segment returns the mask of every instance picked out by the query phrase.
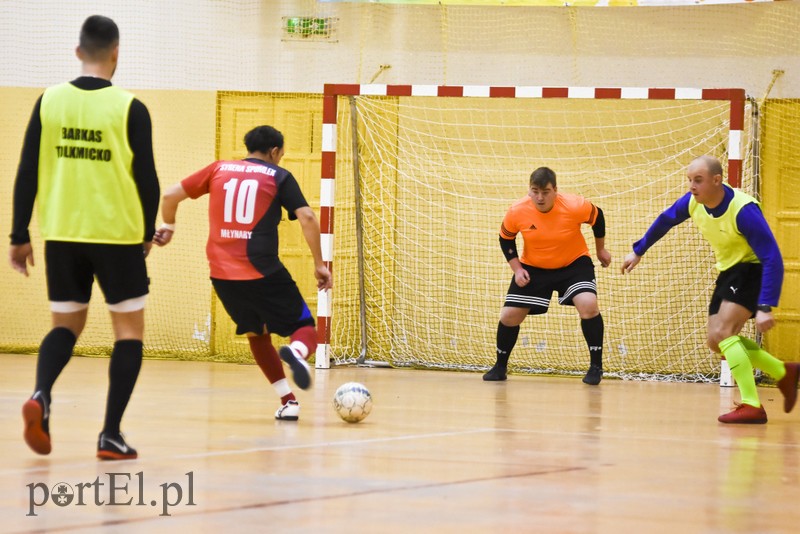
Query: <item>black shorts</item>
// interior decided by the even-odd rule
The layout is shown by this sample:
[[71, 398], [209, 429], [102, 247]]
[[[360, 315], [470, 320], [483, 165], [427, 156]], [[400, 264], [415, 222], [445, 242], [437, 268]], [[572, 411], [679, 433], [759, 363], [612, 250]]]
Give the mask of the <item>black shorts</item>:
[[108, 304], [114, 304], [148, 294], [149, 279], [147, 273], [142, 244], [124, 245], [54, 241], [45, 241], [45, 252], [46, 274], [49, 300], [55, 302], [73, 301], [88, 304], [91, 296], [95, 276]]
[[529, 314], [533, 315], [546, 313], [548, 309], [553, 292], [558, 292], [560, 305], [574, 305], [572, 300], [575, 295], [585, 292], [597, 293], [594, 266], [592, 260], [587, 256], [582, 256], [566, 267], [554, 269], [544, 269], [522, 264], [530, 277], [530, 282], [522, 288], [517, 285], [513, 276], [509, 287], [504, 306], [511, 307], [529, 308]]
[[736, 303], [748, 309], [755, 315], [761, 288], [762, 268], [761, 263], [740, 263], [723, 272], [718, 275], [709, 306], [709, 315], [714, 315], [718, 313], [723, 300]]
[[265, 324], [268, 332], [287, 337], [301, 327], [315, 325], [314, 319], [297, 286], [288, 271], [283, 268], [263, 278], [252, 280], [224, 280], [211, 278], [212, 284], [226, 311], [237, 326], [236, 333], [240, 335], [247, 333], [262, 334]]

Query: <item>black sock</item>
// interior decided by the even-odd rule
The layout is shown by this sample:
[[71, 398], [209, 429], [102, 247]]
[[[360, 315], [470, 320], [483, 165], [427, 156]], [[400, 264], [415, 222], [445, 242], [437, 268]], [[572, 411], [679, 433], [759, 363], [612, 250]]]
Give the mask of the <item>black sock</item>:
[[121, 420], [128, 403], [138, 377], [142, 361], [143, 344], [141, 340], [118, 340], [114, 345], [109, 366], [109, 387], [107, 401], [105, 421], [103, 433], [119, 434]]
[[35, 392], [40, 392], [45, 403], [49, 404], [51, 396], [51, 390], [55, 382], [70, 359], [77, 338], [70, 329], [63, 327], [56, 327], [46, 335], [41, 343], [37, 363]]
[[507, 367], [510, 354], [516, 343], [520, 329], [520, 326], [509, 327], [500, 322], [499, 321], [497, 333], [497, 363], [503, 367]]
[[589, 350], [591, 365], [602, 366], [602, 358], [604, 331], [604, 322], [601, 313], [590, 319], [581, 319], [581, 328]]

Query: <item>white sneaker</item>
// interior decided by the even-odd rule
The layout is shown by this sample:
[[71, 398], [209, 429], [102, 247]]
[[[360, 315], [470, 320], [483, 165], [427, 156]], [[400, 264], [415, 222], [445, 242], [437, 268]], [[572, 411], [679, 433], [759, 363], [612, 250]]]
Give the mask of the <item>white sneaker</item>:
[[278, 409], [275, 414], [275, 419], [280, 420], [284, 420], [297, 421], [299, 417], [299, 413], [300, 409], [299, 404], [296, 400], [290, 400]]

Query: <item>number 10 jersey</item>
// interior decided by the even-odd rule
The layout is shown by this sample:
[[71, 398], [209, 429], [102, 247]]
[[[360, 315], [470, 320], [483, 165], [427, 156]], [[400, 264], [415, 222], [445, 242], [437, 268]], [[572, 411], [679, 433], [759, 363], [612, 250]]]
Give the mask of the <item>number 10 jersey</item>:
[[279, 166], [254, 158], [242, 160], [217, 161], [187, 177], [181, 183], [188, 196], [195, 199], [209, 193], [209, 235], [206, 248], [211, 278], [226, 280], [251, 280], [261, 278], [273, 273], [282, 267], [278, 254], [278, 225], [281, 220], [281, 208], [285, 209], [290, 220], [296, 219], [295, 210], [308, 205], [296, 180], [289, 171]]

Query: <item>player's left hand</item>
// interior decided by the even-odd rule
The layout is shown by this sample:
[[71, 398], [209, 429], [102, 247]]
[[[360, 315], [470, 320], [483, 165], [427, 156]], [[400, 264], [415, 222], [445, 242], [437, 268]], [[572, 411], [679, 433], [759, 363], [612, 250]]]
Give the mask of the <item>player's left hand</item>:
[[317, 280], [317, 286], [319, 290], [326, 290], [332, 288], [332, 275], [326, 266], [322, 265], [315, 269], [315, 277]]
[[597, 257], [603, 267], [605, 268], [609, 266], [611, 262], [612, 257], [610, 253], [607, 249], [603, 248], [603, 249], [597, 251]]
[[766, 332], [772, 328], [776, 323], [774, 318], [772, 312], [757, 311], [755, 319], [757, 331], [762, 333]]

